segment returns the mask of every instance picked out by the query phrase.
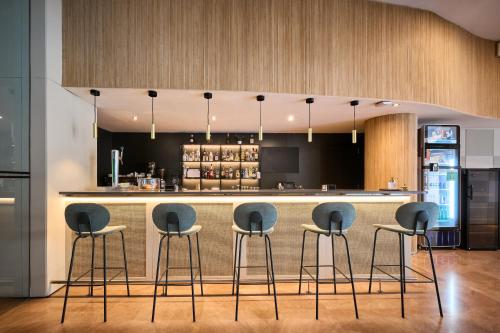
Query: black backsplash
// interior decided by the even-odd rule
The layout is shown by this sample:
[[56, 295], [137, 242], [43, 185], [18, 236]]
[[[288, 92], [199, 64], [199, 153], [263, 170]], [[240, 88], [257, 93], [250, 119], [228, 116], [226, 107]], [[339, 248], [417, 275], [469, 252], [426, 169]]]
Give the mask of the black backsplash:
[[[362, 189], [364, 185], [364, 134], [358, 134], [358, 142], [355, 146], [351, 142], [351, 134], [314, 134], [312, 143], [307, 143], [307, 134], [295, 134], [265, 133], [261, 147], [299, 147], [299, 173], [262, 173], [261, 188], [274, 188], [278, 181], [286, 181], [293, 182], [306, 188], [320, 188], [322, 184], [336, 184], [338, 189]], [[98, 185], [105, 185], [106, 175], [110, 173], [110, 152], [112, 148], [125, 147], [123, 163], [119, 174], [125, 174], [133, 172], [145, 172], [148, 161], [155, 161], [158, 168], [166, 168], [167, 179], [180, 174], [180, 146], [188, 142], [189, 133], [156, 133], [156, 140], [151, 140], [149, 133], [114, 133], [100, 129], [98, 139], [98, 155], [97, 162]], [[211, 143], [216, 144], [226, 144], [226, 133], [213, 133]], [[197, 143], [206, 143], [204, 133], [198, 133], [194, 135]], [[248, 143], [249, 134], [237, 134], [244, 138], [244, 143]], [[235, 135], [231, 135], [231, 144], [236, 142]]]

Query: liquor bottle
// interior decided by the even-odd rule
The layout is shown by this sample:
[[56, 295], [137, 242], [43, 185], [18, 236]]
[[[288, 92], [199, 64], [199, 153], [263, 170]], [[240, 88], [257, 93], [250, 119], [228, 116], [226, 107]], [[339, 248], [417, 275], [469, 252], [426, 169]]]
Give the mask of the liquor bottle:
[[185, 150], [182, 157], [182, 159], [185, 163], [188, 159], [188, 156]]
[[219, 161], [219, 152], [215, 152], [214, 155], [214, 159], [215, 161]]
[[259, 156], [258, 149], [255, 149], [254, 158], [255, 161], [258, 161], [259, 160]]
[[210, 162], [213, 162], [214, 158], [212, 151], [210, 151], [209, 154], [209, 158], [208, 158]]
[[209, 173], [209, 179], [213, 179], [214, 177], [214, 171], [212, 163], [210, 166]]
[[196, 151], [196, 161], [200, 161], [200, 150], [199, 147]]
[[231, 166], [229, 169], [229, 177], [227, 178], [232, 179], [233, 179], [233, 170]]

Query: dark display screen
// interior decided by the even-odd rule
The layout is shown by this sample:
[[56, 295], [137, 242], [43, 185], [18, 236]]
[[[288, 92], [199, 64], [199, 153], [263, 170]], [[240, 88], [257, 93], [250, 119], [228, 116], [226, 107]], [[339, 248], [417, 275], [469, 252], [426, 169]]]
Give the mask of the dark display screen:
[[261, 158], [261, 166], [262, 172], [269, 173], [299, 173], [299, 147], [262, 147]]

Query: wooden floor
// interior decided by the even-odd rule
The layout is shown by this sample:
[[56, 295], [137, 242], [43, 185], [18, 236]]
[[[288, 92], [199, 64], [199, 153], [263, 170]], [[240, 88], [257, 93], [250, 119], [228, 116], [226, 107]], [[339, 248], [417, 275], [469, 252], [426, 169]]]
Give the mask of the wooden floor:
[[[398, 284], [392, 283], [382, 283], [383, 294], [367, 295], [367, 283], [356, 283], [360, 320], [355, 319], [349, 285], [341, 286], [342, 295], [324, 295], [320, 301], [320, 320], [314, 320], [314, 295], [282, 296], [278, 298], [280, 321], [274, 319], [272, 297], [243, 297], [240, 306], [239, 322], [234, 322], [234, 299], [230, 297], [197, 297], [197, 323], [192, 323], [190, 298], [184, 297], [160, 298], [158, 304], [155, 324], [150, 322], [152, 297], [112, 297], [108, 299], [108, 323], [102, 323], [102, 298], [70, 298], [65, 325], [59, 323], [63, 300], [61, 291], [49, 298], [26, 300], [0, 300], [0, 332], [167, 332], [299, 332], [304, 333], [322, 332], [413, 332], [466, 332], [470, 333], [487, 332], [500, 332], [500, 252], [468, 252], [457, 250], [453, 251], [435, 251], [435, 255], [444, 313], [443, 320], [439, 316], [433, 284], [411, 285], [406, 295], [406, 319], [400, 318], [400, 304]], [[429, 272], [426, 252], [421, 252], [414, 259], [414, 265]], [[206, 287], [206, 294], [230, 291], [230, 286], [211, 285]], [[152, 294], [152, 286], [132, 286], [132, 293]], [[297, 290], [297, 285], [279, 284], [278, 292], [293, 292]], [[112, 286], [108, 294], [125, 295], [123, 286]], [[175, 292], [189, 292], [186, 287], [176, 287]], [[331, 285], [324, 285], [320, 290], [331, 291]], [[244, 286], [241, 291], [249, 291], [254, 287]]]

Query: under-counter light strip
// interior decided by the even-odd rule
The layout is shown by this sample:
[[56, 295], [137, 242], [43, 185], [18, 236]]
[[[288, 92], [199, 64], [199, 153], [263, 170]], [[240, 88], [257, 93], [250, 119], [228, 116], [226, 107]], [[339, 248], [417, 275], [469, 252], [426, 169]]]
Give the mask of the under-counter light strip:
[[386, 195], [364, 196], [360, 195], [324, 196], [239, 196], [235, 195], [221, 196], [189, 196], [182, 195], [178, 196], [148, 197], [95, 197], [65, 197], [64, 201], [68, 203], [86, 203], [90, 202], [95, 203], [229, 203], [252, 202], [289, 203], [309, 203], [332, 202], [369, 203], [390, 203], [407, 202], [411, 201], [411, 196], [407, 195]]

